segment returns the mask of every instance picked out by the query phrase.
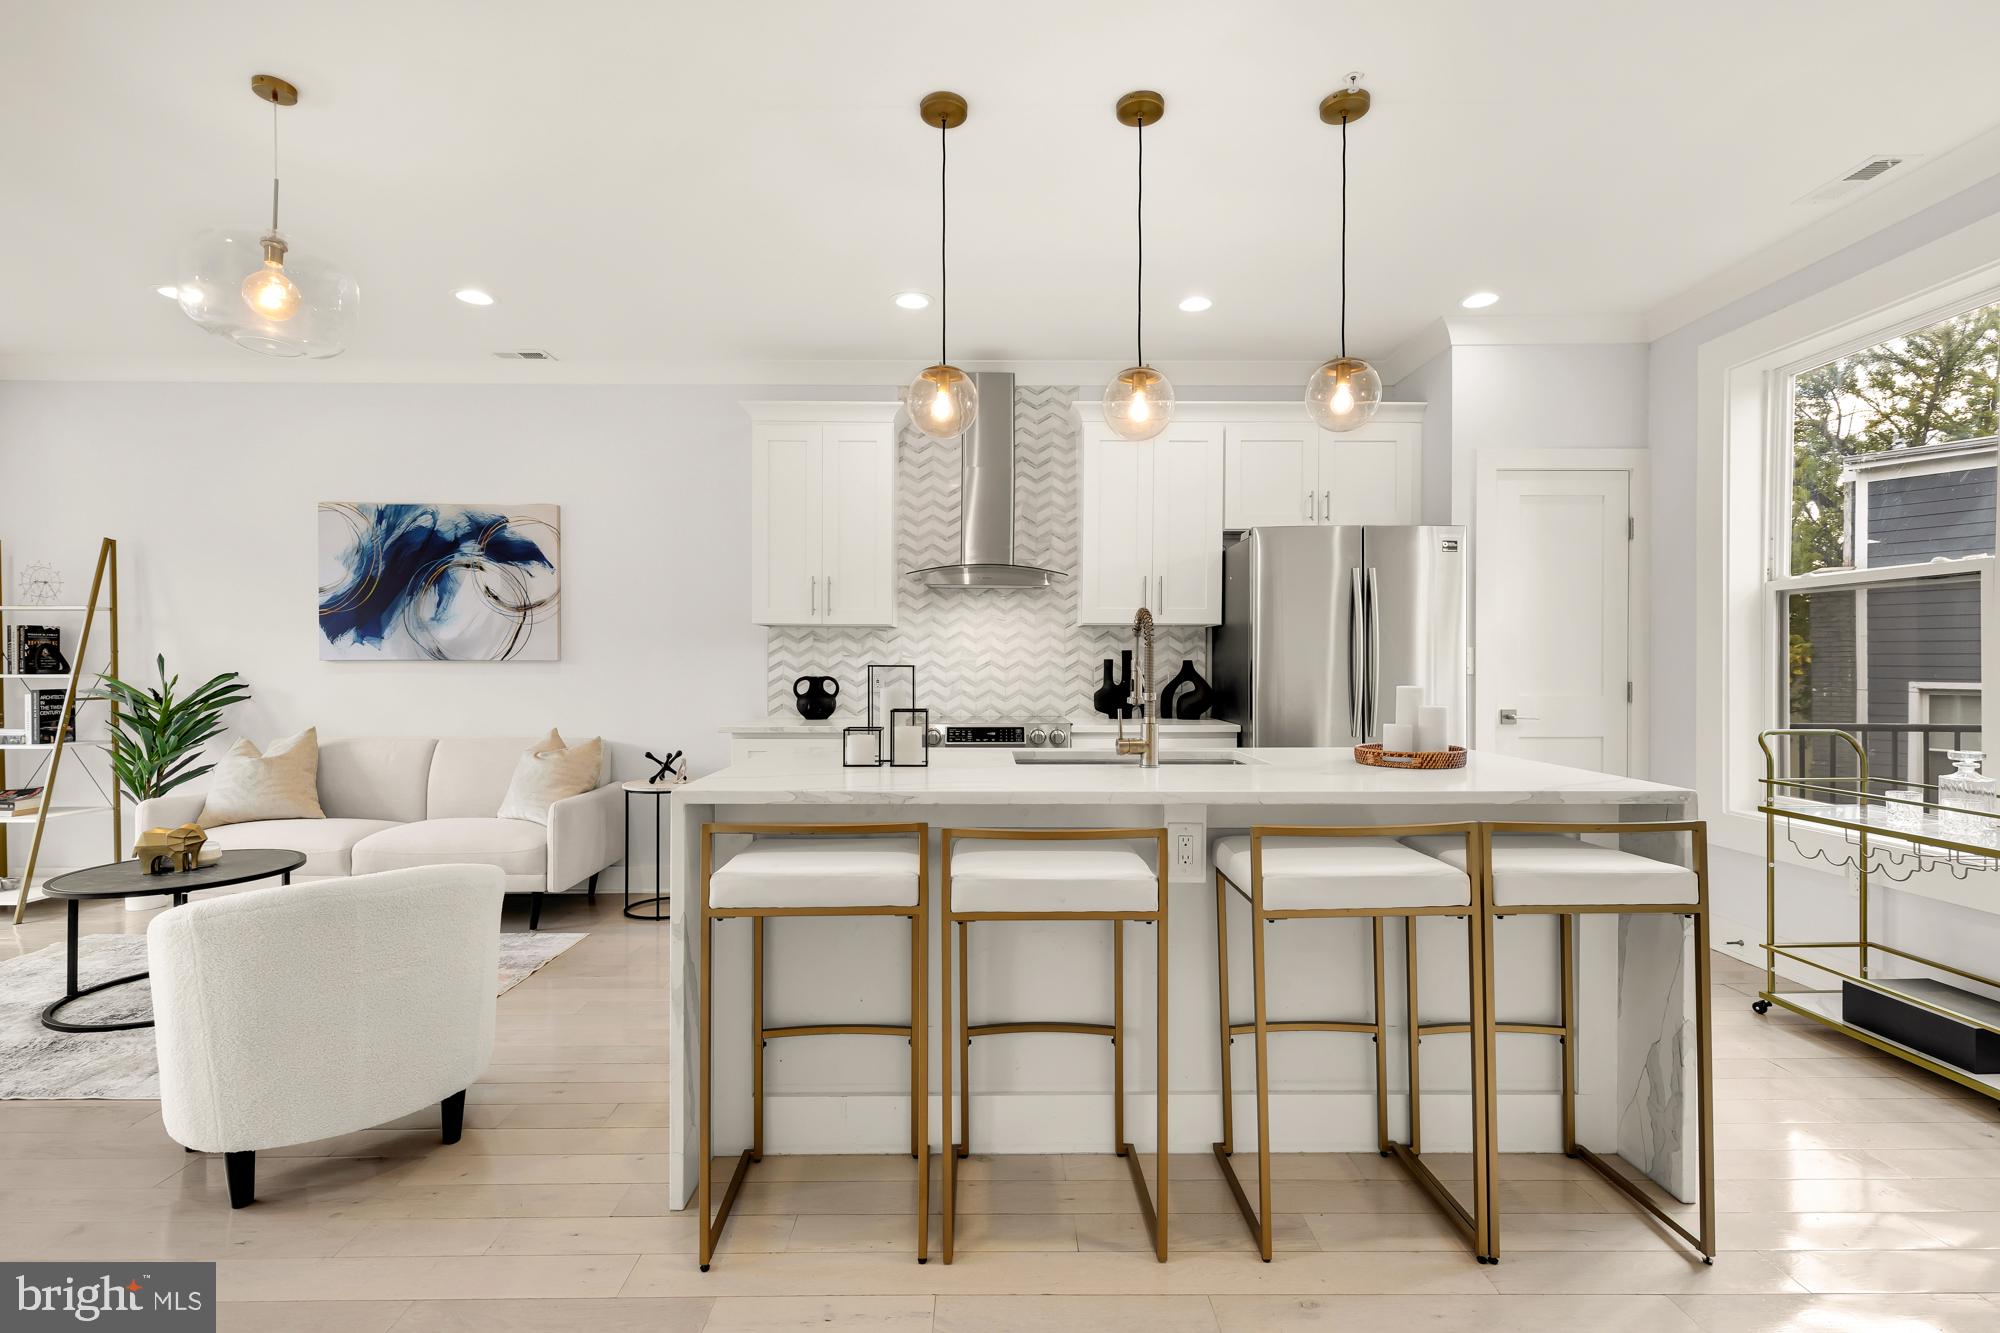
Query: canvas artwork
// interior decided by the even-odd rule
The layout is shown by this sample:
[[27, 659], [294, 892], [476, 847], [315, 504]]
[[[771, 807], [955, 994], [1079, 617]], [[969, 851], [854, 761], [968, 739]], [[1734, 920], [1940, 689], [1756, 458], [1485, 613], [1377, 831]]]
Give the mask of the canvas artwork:
[[559, 659], [559, 505], [488, 506], [424, 503], [322, 502], [318, 507], [319, 629], [320, 657], [325, 660], [550, 661]]

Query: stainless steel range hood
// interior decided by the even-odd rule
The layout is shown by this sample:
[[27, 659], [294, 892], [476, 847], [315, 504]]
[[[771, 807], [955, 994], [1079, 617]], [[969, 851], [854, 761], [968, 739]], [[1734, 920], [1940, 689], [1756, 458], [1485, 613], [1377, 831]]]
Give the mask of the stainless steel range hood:
[[1015, 377], [1010, 373], [978, 372], [973, 375], [980, 405], [972, 426], [961, 439], [962, 454], [960, 527], [961, 549], [959, 562], [910, 571], [928, 586], [938, 588], [1046, 588], [1069, 574], [1013, 561]]

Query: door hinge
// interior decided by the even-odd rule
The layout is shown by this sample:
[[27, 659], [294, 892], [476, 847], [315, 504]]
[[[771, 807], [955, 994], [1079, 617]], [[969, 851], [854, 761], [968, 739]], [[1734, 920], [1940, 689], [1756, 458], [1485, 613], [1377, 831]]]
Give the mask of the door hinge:
[[1628, 514], [1628, 541], [1636, 539], [1636, 517]]
[[1626, 683], [1625, 697], [1628, 704], [1634, 702], [1634, 689], [1633, 682], [1628, 680]]

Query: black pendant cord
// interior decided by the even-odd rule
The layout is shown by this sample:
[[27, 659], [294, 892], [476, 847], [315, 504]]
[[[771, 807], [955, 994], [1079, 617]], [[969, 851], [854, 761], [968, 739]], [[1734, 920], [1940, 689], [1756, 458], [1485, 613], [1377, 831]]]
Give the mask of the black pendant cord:
[[1135, 342], [1136, 364], [1142, 368], [1146, 364], [1143, 352], [1143, 198], [1144, 192], [1143, 145], [1144, 119], [1142, 115], [1137, 121], [1138, 141], [1137, 164], [1137, 203], [1136, 208], [1137, 258], [1135, 281]]
[[939, 365], [948, 364], [948, 264], [947, 235], [948, 211], [948, 129], [945, 116], [941, 113], [940, 120], [940, 350]]
[[1341, 122], [1341, 208], [1340, 239], [1340, 355], [1343, 360], [1347, 358], [1346, 328], [1347, 268], [1347, 140], [1348, 120], [1344, 115]]

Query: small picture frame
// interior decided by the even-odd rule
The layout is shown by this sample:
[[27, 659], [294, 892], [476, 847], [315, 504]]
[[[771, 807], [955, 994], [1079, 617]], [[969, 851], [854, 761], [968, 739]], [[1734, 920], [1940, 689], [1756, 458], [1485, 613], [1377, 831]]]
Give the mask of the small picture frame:
[[926, 739], [928, 728], [928, 710], [923, 708], [894, 708], [889, 712], [889, 763], [894, 767], [928, 767], [928, 747]]
[[848, 726], [843, 731], [842, 763], [845, 768], [879, 767], [884, 762], [882, 738], [884, 729], [876, 726]]
[[889, 727], [891, 710], [915, 708], [916, 674], [914, 664], [870, 664], [866, 672], [867, 724], [878, 728]]

